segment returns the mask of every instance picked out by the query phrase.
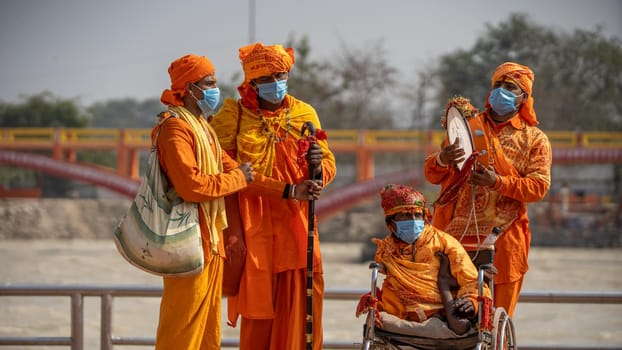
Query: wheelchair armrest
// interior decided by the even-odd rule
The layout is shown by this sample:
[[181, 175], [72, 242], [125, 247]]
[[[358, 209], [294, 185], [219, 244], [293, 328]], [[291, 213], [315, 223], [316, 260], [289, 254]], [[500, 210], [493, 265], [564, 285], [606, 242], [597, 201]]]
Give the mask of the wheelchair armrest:
[[483, 295], [484, 284], [489, 285], [492, 289], [492, 285], [494, 285], [494, 275], [497, 274], [497, 270], [491, 262], [487, 264], [483, 264], [479, 266], [478, 271], [478, 286], [479, 296]]
[[372, 297], [375, 298], [377, 297], [376, 292], [377, 292], [378, 278], [378, 273], [386, 274], [386, 269], [385, 265], [382, 264], [377, 262], [371, 262], [368, 267], [372, 270], [371, 277], [371, 292], [370, 292]]
[[484, 270], [485, 272], [493, 274], [497, 274], [497, 270], [495, 266], [491, 263], [487, 264], [483, 264], [479, 266], [480, 271], [481, 270]]

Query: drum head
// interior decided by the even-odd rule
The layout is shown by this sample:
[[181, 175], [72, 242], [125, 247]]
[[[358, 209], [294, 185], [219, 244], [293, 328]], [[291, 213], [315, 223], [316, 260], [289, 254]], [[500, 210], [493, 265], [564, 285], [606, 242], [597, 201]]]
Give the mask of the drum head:
[[466, 160], [474, 151], [470, 128], [466, 119], [462, 115], [457, 107], [453, 106], [448, 108], [446, 117], [448, 140], [450, 144], [455, 142], [457, 137], [459, 140], [459, 145], [465, 150], [465, 159], [461, 162], [457, 164], [458, 169], [461, 170]]

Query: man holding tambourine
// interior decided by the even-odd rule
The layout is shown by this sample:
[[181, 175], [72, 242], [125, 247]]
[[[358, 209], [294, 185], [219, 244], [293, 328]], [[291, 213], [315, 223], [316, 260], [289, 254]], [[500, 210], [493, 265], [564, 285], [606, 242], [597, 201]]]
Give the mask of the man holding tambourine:
[[425, 161], [425, 176], [428, 181], [441, 186], [441, 193], [434, 207], [433, 225], [457, 238], [470, 252], [482, 250], [486, 237], [494, 230], [498, 232], [494, 246], [494, 264], [499, 273], [495, 276], [495, 306], [504, 308], [512, 316], [519, 296], [524, 276], [528, 268], [527, 260], [531, 238], [526, 203], [539, 201], [544, 198], [550, 186], [550, 171], [552, 159], [551, 147], [546, 135], [538, 128], [532, 93], [534, 74], [530, 68], [513, 62], [506, 62], [497, 67], [492, 77], [491, 88], [486, 100], [486, 109], [480, 113], [466, 99], [461, 97], [450, 100], [441, 122], [448, 131], [448, 137], [443, 141], [440, 151], [428, 156]]

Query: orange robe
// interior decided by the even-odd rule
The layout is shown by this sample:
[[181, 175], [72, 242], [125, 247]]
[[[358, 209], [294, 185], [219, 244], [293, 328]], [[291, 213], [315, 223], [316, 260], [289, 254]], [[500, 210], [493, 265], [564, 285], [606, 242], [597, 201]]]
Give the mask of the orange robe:
[[[159, 322], [156, 339], [156, 349], [161, 350], [185, 349], [198, 350], [220, 349], [221, 297], [223, 260], [225, 257], [222, 232], [219, 232], [218, 254], [212, 254], [210, 250], [210, 235], [203, 212], [199, 210], [199, 216], [205, 259], [205, 267], [201, 274], [185, 277], [164, 277]], [[245, 177], [234, 160], [222, 150], [223, 173], [207, 175], [200, 172], [195, 156], [197, 141], [194, 132], [186, 122], [175, 117], [164, 122], [157, 140], [157, 151], [161, 167], [168, 177], [176, 191], [184, 200], [192, 202], [202, 202], [225, 196], [246, 187]], [[210, 146], [212, 152], [216, 152], [215, 143], [211, 141]], [[201, 118], [200, 123], [207, 125]]]
[[[551, 146], [546, 135], [537, 127], [527, 125], [518, 115], [503, 123], [496, 125], [485, 111], [477, 116], [483, 120], [484, 132], [488, 135], [490, 143], [489, 150], [491, 164], [500, 177], [500, 183], [495, 184], [494, 188], [479, 186], [475, 187], [475, 200], [472, 195], [472, 186], [467, 183], [461, 187], [457, 200], [442, 206], [436, 204], [434, 210], [433, 225], [459, 239], [467, 250], [476, 250], [481, 243], [494, 227], [499, 227], [503, 230], [496, 242], [494, 264], [499, 273], [495, 276], [495, 305], [504, 307], [511, 316], [518, 299], [518, 294], [524, 275], [528, 269], [528, 254], [531, 238], [526, 203], [539, 201], [544, 198], [550, 186], [550, 171], [552, 160]], [[438, 165], [435, 154], [426, 158], [424, 168], [426, 179], [431, 183], [441, 185], [441, 192], [453, 183], [458, 172], [455, 168], [444, 168]], [[471, 214], [473, 207], [476, 213]], [[476, 226], [473, 218], [477, 219]], [[511, 288], [504, 288], [511, 284]]]
[[[282, 108], [273, 112], [261, 110], [263, 124], [255, 110], [247, 109], [231, 99], [226, 100], [222, 109], [210, 122], [218, 134], [224, 150], [237, 151], [237, 161], [242, 162], [251, 162], [258, 174], [248, 188], [238, 193], [240, 212], [244, 228], [247, 251], [245, 266], [237, 297], [228, 297], [229, 323], [235, 327], [238, 315], [242, 316], [240, 350], [253, 349], [295, 350], [305, 348], [306, 280], [308, 230], [308, 201], [297, 201], [282, 198], [286, 184], [297, 184], [309, 178], [308, 166], [305, 160], [297, 162], [298, 141], [303, 123], [310, 120], [318, 130], [321, 126], [316, 111], [309, 105], [287, 94]], [[324, 288], [318, 231], [315, 224], [313, 254], [313, 337], [314, 349], [321, 349], [322, 339], [322, 303]], [[323, 150], [322, 177], [324, 186], [330, 183], [336, 172], [335, 159], [326, 141], [317, 141]], [[282, 139], [279, 143], [269, 139], [270, 132]]]
[[[455, 238], [427, 224], [421, 235], [414, 243], [414, 257], [413, 246], [396, 238], [391, 234], [382, 240], [373, 239], [378, 246], [375, 257], [376, 261], [385, 265], [387, 273], [382, 288], [382, 298], [378, 304], [379, 311], [385, 311], [400, 318], [418, 322], [422, 322], [431, 316], [437, 314], [444, 314], [444, 308], [438, 284], [438, 275], [441, 259], [434, 254], [440, 250], [448, 256], [451, 272], [460, 287], [458, 291], [452, 291], [454, 298], [467, 297], [473, 304], [477, 313], [478, 306], [478, 272], [464, 248]], [[490, 298], [490, 291], [486, 287], [484, 294]]]

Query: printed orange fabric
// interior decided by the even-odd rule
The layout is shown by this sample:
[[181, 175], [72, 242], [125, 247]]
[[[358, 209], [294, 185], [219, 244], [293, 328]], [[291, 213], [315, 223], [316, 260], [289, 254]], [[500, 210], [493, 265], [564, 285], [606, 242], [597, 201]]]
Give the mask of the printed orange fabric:
[[[387, 269], [387, 275], [383, 283], [382, 300], [378, 301], [379, 310], [388, 312], [400, 318], [419, 322], [423, 322], [432, 315], [445, 312], [437, 282], [440, 260], [434, 253], [442, 250], [449, 258], [451, 271], [460, 286], [459, 290], [454, 292], [454, 297], [464, 297], [469, 298], [477, 311], [478, 283], [478, 273], [465, 250], [459, 242], [451, 236], [427, 224], [422, 234], [415, 243], [414, 254], [412, 245], [395, 238], [390, 234], [382, 240], [373, 239], [378, 246], [375, 257], [376, 261], [385, 265]], [[486, 288], [485, 295], [490, 296], [490, 291]]]
[[239, 48], [239, 56], [243, 70], [245, 75], [245, 79], [244, 83], [248, 83], [252, 80], [260, 77], [272, 75], [278, 72], [289, 72], [295, 62], [294, 55], [294, 50], [291, 48], [284, 48], [280, 45], [276, 45], [266, 46], [261, 43], [256, 43]]
[[424, 214], [426, 201], [422, 193], [419, 192], [408, 186], [393, 184], [388, 184], [380, 191], [381, 201], [381, 207], [383, 208], [385, 217], [401, 212], [417, 213]]
[[[212, 200], [235, 192], [246, 187], [246, 180], [242, 171], [238, 169], [239, 164], [229, 157], [223, 149], [221, 153], [223, 164], [223, 173], [208, 175], [201, 173], [196, 160], [195, 152], [197, 145], [196, 137], [188, 124], [179, 118], [173, 117], [162, 125], [156, 146], [161, 166], [179, 195], [185, 200], [191, 202], [200, 202]], [[199, 211], [199, 217], [204, 249], [207, 258], [211, 255], [209, 231], [203, 212]], [[225, 257], [222, 232], [219, 232], [218, 255]], [[213, 153], [217, 150], [213, 141], [210, 146]], [[153, 137], [158, 127], [151, 132]]]
[[[485, 131], [489, 136], [492, 161], [496, 173], [502, 177], [501, 187], [496, 191], [491, 188], [479, 186], [475, 188], [475, 200], [472, 195], [472, 186], [465, 184], [460, 191], [457, 202], [443, 206], [435, 205], [433, 223], [437, 227], [459, 239], [468, 250], [475, 249], [492, 230], [496, 226], [501, 227], [503, 231], [496, 243], [495, 265], [499, 272], [495, 279], [495, 283], [506, 283], [518, 280], [527, 270], [527, 256], [531, 238], [527, 214], [526, 203], [538, 201], [544, 198], [550, 186], [550, 170], [552, 159], [551, 147], [547, 137], [540, 129], [529, 125], [518, 115], [504, 123], [496, 125], [485, 111], [476, 117], [482, 118]], [[458, 171], [453, 168], [444, 168], [437, 165], [435, 154], [425, 159], [424, 171], [427, 180], [432, 183], [441, 185], [441, 190], [452, 184]], [[475, 215], [470, 214], [474, 207]], [[473, 221], [477, 217], [477, 226]]]
[[[237, 149], [237, 161], [242, 162], [251, 162], [256, 172], [255, 180], [244, 190], [238, 193], [240, 212], [245, 232], [247, 248], [247, 258], [238, 296], [229, 300], [229, 321], [235, 325], [238, 311], [243, 317], [254, 319], [269, 319], [274, 317], [273, 279], [278, 272], [306, 268], [306, 254], [308, 227], [308, 202], [281, 198], [286, 184], [297, 184], [310, 177], [307, 164], [301, 166], [297, 161], [298, 141], [303, 123], [310, 120], [319, 130], [321, 125], [313, 107], [287, 94], [282, 108], [273, 112], [262, 110], [263, 118], [270, 131], [284, 140], [277, 142], [270, 141], [256, 110], [243, 107], [240, 114], [236, 101], [227, 98], [221, 111], [212, 119], [211, 124], [219, 136], [224, 150]], [[318, 141], [323, 150], [322, 177], [324, 186], [329, 185], [336, 173], [335, 159], [326, 140]], [[314, 272], [322, 272], [320, 248], [316, 225], [315, 224], [314, 257]]]

